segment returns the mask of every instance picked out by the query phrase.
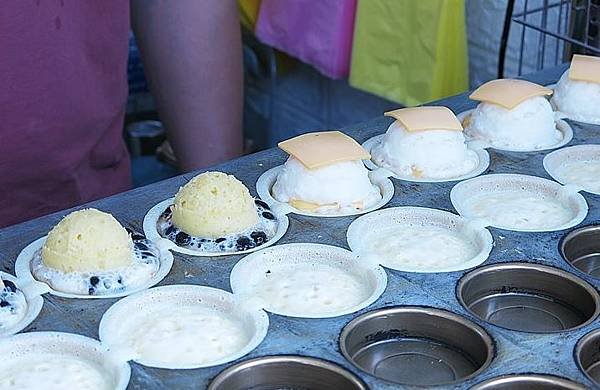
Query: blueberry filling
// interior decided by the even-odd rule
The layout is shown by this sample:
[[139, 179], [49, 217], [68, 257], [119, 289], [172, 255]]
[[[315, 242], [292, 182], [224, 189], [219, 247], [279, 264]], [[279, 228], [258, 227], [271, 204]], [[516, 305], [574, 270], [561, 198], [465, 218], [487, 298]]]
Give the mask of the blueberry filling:
[[7, 301], [2, 299], [1, 301], [0, 299], [0, 307], [3, 307], [10, 306], [10, 303]]
[[[172, 206], [166, 209], [160, 216], [157, 222], [157, 228], [158, 232], [161, 236], [170, 240], [180, 247], [188, 248], [195, 250], [209, 252], [231, 252], [248, 250], [264, 244], [274, 235], [277, 229], [277, 220], [275, 216], [270, 210], [268, 204], [259, 199], [255, 199], [256, 211], [259, 217], [259, 222], [250, 229], [239, 233], [219, 237], [215, 239], [194, 236], [182, 231], [172, 223]], [[139, 247], [143, 258], [144, 254], [143, 247]]]
[[14, 283], [10, 281], [6, 280], [3, 280], [5, 287], [5, 289], [9, 290], [9, 291], [14, 293], [18, 290], [17, 289]]
[[136, 242], [135, 244], [136, 248], [140, 250], [141, 251], [147, 251], [149, 249], [147, 245], [141, 242]]
[[250, 249], [256, 247], [256, 243], [249, 238], [245, 236], [241, 236], [243, 237], [238, 238], [236, 244], [236, 248], [238, 251], [242, 251]]
[[179, 232], [176, 236], [175, 239], [177, 244], [181, 246], [184, 246], [190, 243], [191, 239], [191, 237], [187, 234], [183, 232]]
[[90, 283], [93, 287], [97, 286], [99, 282], [99, 278], [97, 276], [94, 276], [90, 277]]
[[146, 237], [142, 234], [138, 232], [128, 228], [125, 228], [128, 233], [129, 233], [131, 237], [134, 242], [137, 241], [145, 240]]
[[265, 210], [262, 214], [263, 217], [270, 220], [274, 220], [275, 219], [274, 215], [270, 212], [266, 211]]
[[256, 245], [260, 245], [266, 242], [267, 241], [267, 237], [265, 233], [261, 231], [253, 231], [250, 236]]
[[255, 204], [260, 207], [261, 207], [266, 210], [270, 210], [270, 208], [267, 203], [259, 199], [255, 199]]

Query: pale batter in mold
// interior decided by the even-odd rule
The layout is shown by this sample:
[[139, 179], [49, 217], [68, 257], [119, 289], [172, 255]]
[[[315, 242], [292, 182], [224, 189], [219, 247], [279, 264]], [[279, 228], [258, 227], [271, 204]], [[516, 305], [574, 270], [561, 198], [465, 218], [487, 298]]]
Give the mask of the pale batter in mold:
[[346, 310], [363, 302], [370, 294], [369, 286], [358, 276], [335, 267], [321, 265], [317, 267], [307, 264], [296, 264], [298, 265], [280, 266], [272, 267], [261, 277], [254, 280], [250, 287], [251, 294], [261, 297], [267, 304], [267, 309], [280, 313], [301, 313], [305, 315], [317, 315]]
[[242, 323], [219, 311], [200, 307], [186, 306], [176, 306], [142, 315], [124, 326], [122, 336], [126, 346], [132, 350], [139, 357], [145, 361], [161, 362], [163, 364], [186, 366], [213, 362], [234, 354], [245, 347], [250, 340], [251, 336]]
[[453, 267], [470, 260], [478, 253], [477, 247], [465, 237], [456, 232], [438, 226], [415, 226], [405, 225], [382, 230], [376, 238], [369, 241], [366, 250], [378, 255], [383, 265], [395, 269], [409, 268], [413, 269], [434, 270], [438, 268], [444, 268]]
[[555, 200], [532, 195], [525, 193], [513, 191], [504, 192], [486, 193], [474, 196], [468, 200], [465, 206], [468, 209], [478, 217], [490, 222], [494, 226], [508, 228], [531, 229], [549, 229], [558, 227], [570, 221], [573, 217], [573, 213]]
[[13, 359], [0, 359], [0, 389], [31, 390], [35, 389], [44, 390], [89, 389], [98, 390], [109, 390], [113, 388], [109, 379], [105, 377], [102, 368], [83, 359], [52, 354], [38, 353], [40, 354], [29, 354]]
[[566, 161], [556, 168], [556, 174], [564, 183], [577, 185], [587, 191], [596, 193], [600, 192], [600, 160], [583, 160], [579, 161]]

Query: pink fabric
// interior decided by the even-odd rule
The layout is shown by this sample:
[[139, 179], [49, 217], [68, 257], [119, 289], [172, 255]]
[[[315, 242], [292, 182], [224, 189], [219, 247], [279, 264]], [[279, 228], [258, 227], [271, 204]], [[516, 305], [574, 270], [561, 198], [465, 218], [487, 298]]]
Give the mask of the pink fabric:
[[322, 73], [333, 78], [344, 78], [348, 76], [349, 71], [356, 4], [356, 0], [262, 0], [258, 20], [255, 31], [256, 35], [261, 41], [314, 66]]
[[3, 2], [0, 12], [0, 226], [10, 225], [31, 218], [125, 190], [130, 186], [129, 160], [122, 136], [122, 125], [127, 94], [126, 70], [128, 50], [129, 22], [129, 0], [82, 1], [78, 0], [20, 0]]

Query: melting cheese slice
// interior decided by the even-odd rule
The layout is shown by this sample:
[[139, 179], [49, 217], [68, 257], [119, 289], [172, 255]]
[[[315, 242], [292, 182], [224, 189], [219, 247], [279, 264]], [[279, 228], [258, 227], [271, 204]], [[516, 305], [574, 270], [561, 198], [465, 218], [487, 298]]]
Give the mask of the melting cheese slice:
[[446, 107], [436, 106], [420, 106], [422, 107], [403, 108], [387, 112], [383, 115], [391, 117], [399, 121], [406, 130], [411, 132], [431, 130], [448, 130], [463, 131], [462, 125], [452, 111]]
[[600, 57], [575, 54], [572, 59], [568, 77], [573, 80], [584, 81], [596, 83], [600, 83]]
[[278, 146], [283, 150], [301, 162], [307, 169], [313, 169], [333, 164], [339, 162], [370, 159], [370, 154], [363, 147], [350, 137], [338, 131], [307, 133], [279, 143]]
[[528, 99], [533, 97], [550, 95], [554, 92], [550, 89], [528, 81], [513, 79], [498, 79], [487, 82], [478, 88], [470, 95], [470, 99], [478, 101], [496, 104], [508, 109], [511, 109]]

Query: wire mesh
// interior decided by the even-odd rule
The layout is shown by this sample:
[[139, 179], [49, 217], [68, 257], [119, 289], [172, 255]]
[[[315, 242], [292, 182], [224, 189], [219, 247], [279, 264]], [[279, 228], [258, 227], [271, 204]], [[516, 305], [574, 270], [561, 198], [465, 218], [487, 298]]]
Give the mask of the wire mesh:
[[507, 0], [507, 10], [500, 50], [498, 72], [498, 77], [505, 77], [506, 72], [512, 75], [520, 75], [566, 62], [576, 53], [600, 56], [600, 0]]

